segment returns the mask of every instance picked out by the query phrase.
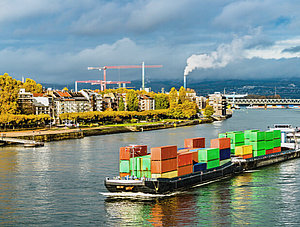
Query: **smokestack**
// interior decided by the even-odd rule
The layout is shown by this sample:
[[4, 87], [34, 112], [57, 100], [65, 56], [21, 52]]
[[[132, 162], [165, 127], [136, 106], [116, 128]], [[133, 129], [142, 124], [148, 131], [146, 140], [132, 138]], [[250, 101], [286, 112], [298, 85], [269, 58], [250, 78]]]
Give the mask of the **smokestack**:
[[187, 75], [185, 73], [184, 75], [184, 87], [186, 90], [186, 79]]
[[145, 66], [143, 61], [142, 63], [142, 90], [145, 90], [145, 85], [144, 81], [145, 73]]

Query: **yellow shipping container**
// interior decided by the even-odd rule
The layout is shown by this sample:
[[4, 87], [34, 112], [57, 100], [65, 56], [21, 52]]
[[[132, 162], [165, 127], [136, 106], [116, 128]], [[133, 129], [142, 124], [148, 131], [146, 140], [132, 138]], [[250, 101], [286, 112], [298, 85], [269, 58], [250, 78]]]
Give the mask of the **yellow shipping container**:
[[176, 171], [178, 170], [159, 174], [151, 174], [151, 178], [170, 178], [177, 177], [178, 175], [178, 171]]
[[244, 146], [239, 146], [235, 147], [235, 155], [245, 155], [252, 154], [252, 145], [242, 145]]

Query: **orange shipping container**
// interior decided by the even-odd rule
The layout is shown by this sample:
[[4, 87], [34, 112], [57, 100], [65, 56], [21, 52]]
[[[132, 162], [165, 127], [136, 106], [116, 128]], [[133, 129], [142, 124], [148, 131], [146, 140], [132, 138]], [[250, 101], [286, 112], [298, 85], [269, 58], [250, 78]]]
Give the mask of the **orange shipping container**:
[[123, 178], [121, 177], [129, 176], [131, 174], [129, 173], [120, 173], [120, 177]]
[[212, 139], [211, 142], [211, 148], [215, 148], [224, 149], [230, 148], [230, 138], [218, 138], [216, 139]]
[[186, 166], [178, 167], [178, 176], [180, 176], [192, 173], [193, 171], [193, 165], [188, 165]]
[[273, 151], [273, 149], [269, 149], [267, 150], [266, 151], [266, 155], [269, 154], [275, 153]]
[[183, 153], [178, 153], [178, 158], [177, 156], [178, 162], [178, 167], [189, 165], [192, 165], [193, 163], [193, 153], [191, 152], [185, 152]]
[[172, 159], [177, 157], [177, 146], [164, 146], [160, 147], [157, 147], [151, 148], [151, 160], [161, 160]]
[[281, 147], [274, 147], [273, 149], [273, 153], [276, 153], [281, 152]]
[[252, 158], [253, 156], [253, 154], [248, 154], [246, 155], [238, 156], [241, 157], [244, 159]]
[[162, 173], [169, 172], [177, 170], [177, 158], [172, 158], [174, 159], [162, 160], [151, 160], [151, 173], [155, 174], [156, 173]]
[[128, 160], [133, 157], [135, 157], [147, 155], [147, 146], [145, 145], [131, 145], [133, 146], [121, 147], [120, 148], [120, 160]]
[[184, 147], [187, 148], [205, 148], [205, 138], [201, 137], [197, 137], [199, 138], [193, 138], [185, 139], [184, 142]]
[[193, 161], [194, 163], [192, 164], [197, 163], [198, 163], [198, 151], [192, 151], [193, 155]]

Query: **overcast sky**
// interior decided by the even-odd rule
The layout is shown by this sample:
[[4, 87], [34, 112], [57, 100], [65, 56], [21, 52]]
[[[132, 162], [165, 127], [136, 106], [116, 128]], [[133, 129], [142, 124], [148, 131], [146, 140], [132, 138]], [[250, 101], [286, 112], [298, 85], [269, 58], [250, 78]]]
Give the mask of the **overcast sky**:
[[[184, 72], [191, 78], [195, 80], [233, 78], [275, 78], [300, 77], [300, 2], [285, 0], [257, 0], [239, 1], [221, 0], [126, 0], [119, 1], [92, 0], [0, 0], [0, 74], [7, 73], [16, 78], [29, 77], [39, 82], [60, 83], [72, 83], [76, 80], [100, 79], [100, 72], [87, 70], [87, 66], [134, 65], [139, 64], [143, 61], [147, 64], [163, 64], [163, 69], [146, 69], [147, 80], [164, 79], [175, 79], [182, 80]], [[112, 69], [107, 71], [108, 80], [133, 80], [140, 79], [142, 72], [138, 69], [128, 69], [116, 70]]]

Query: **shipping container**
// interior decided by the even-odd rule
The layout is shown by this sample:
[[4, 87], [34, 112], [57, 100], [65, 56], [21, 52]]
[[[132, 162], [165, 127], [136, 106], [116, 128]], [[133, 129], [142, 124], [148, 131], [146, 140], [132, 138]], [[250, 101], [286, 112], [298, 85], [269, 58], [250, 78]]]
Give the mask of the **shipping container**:
[[271, 154], [273, 153], [273, 149], [270, 149], [266, 150], [266, 155]]
[[234, 154], [235, 154], [235, 147], [240, 146], [242, 146], [246, 144], [243, 142], [235, 144], [231, 144], [231, 153]]
[[274, 135], [273, 131], [266, 131], [265, 134], [265, 140], [268, 141], [273, 140], [274, 139]]
[[259, 132], [259, 130], [245, 130], [244, 133], [244, 138], [249, 140], [250, 138], [251, 131], [252, 132]]
[[281, 139], [281, 131], [279, 130], [273, 130], [274, 139]]
[[252, 158], [253, 156], [252, 152], [251, 154], [242, 155], [238, 156], [244, 159]]
[[211, 142], [211, 148], [216, 148], [223, 149], [230, 148], [230, 138], [219, 138], [215, 139], [212, 139]]
[[266, 143], [264, 142], [266, 141], [255, 141], [257, 142], [253, 141], [249, 141], [248, 144], [245, 145], [250, 145], [252, 146], [252, 150], [255, 151], [261, 150], [265, 150]]
[[220, 149], [220, 160], [230, 159], [231, 153], [231, 149], [229, 148], [225, 149]]
[[219, 133], [218, 138], [227, 138], [227, 134], [225, 133]]
[[266, 150], [270, 150], [274, 148], [274, 141], [272, 140], [266, 140], [265, 143], [265, 148]]
[[254, 142], [259, 141], [264, 141], [265, 139], [265, 132], [261, 132], [260, 131], [256, 132], [251, 132], [250, 135], [249, 140]]
[[236, 132], [230, 132], [228, 133], [227, 134], [227, 138], [230, 138], [231, 139], [231, 143], [233, 144], [240, 143], [244, 142], [244, 133], [242, 132], [234, 133]]
[[193, 165], [186, 165], [188, 166], [184, 166], [178, 167], [178, 176], [186, 175], [187, 174], [191, 174], [193, 171]]
[[207, 169], [215, 168], [220, 166], [220, 160], [218, 159], [214, 160], [207, 161]]
[[274, 144], [274, 147], [281, 147], [281, 139], [279, 138], [280, 139], [275, 139], [273, 140]]
[[177, 159], [178, 163], [178, 167], [184, 166], [187, 165], [192, 165], [193, 163], [193, 153], [191, 152], [185, 152], [183, 153], [178, 153]]
[[252, 146], [250, 145], [242, 145], [244, 146], [239, 146], [235, 147], [235, 155], [243, 155], [252, 154]]
[[128, 160], [120, 160], [119, 171], [121, 173], [129, 173], [130, 171], [130, 161]]
[[189, 148], [205, 148], [205, 138], [201, 137], [197, 137], [199, 138], [193, 138], [185, 139], [184, 142], [184, 147]]
[[177, 146], [164, 146], [160, 147], [157, 147], [151, 148], [151, 160], [163, 160], [175, 158], [177, 157]]
[[266, 154], [266, 150], [264, 149], [260, 150], [253, 150], [253, 157], [262, 156]]
[[122, 147], [120, 149], [120, 160], [128, 160], [133, 157], [135, 157], [147, 155], [147, 146], [145, 145], [130, 145], [132, 146]]
[[200, 160], [205, 162], [211, 160], [219, 159], [220, 157], [220, 152], [218, 148], [204, 148], [202, 149], [198, 149], [198, 160], [200, 163]]
[[145, 156], [140, 157], [141, 163], [141, 170], [144, 171], [148, 171], [146, 170], [150, 171], [151, 169], [151, 156], [149, 155]]
[[151, 176], [151, 178], [173, 178], [178, 176], [178, 171], [176, 170], [174, 171], [169, 172], [158, 174], [160, 173], [156, 174], [152, 173]]
[[193, 165], [193, 172], [197, 172], [206, 170], [207, 168], [207, 163], [205, 162], [199, 162], [201, 163], [197, 163]]
[[174, 159], [160, 160], [151, 160], [151, 173], [163, 173], [177, 170], [177, 158], [172, 158]]
[[273, 153], [277, 153], [281, 152], [281, 147], [274, 147], [273, 149]]

